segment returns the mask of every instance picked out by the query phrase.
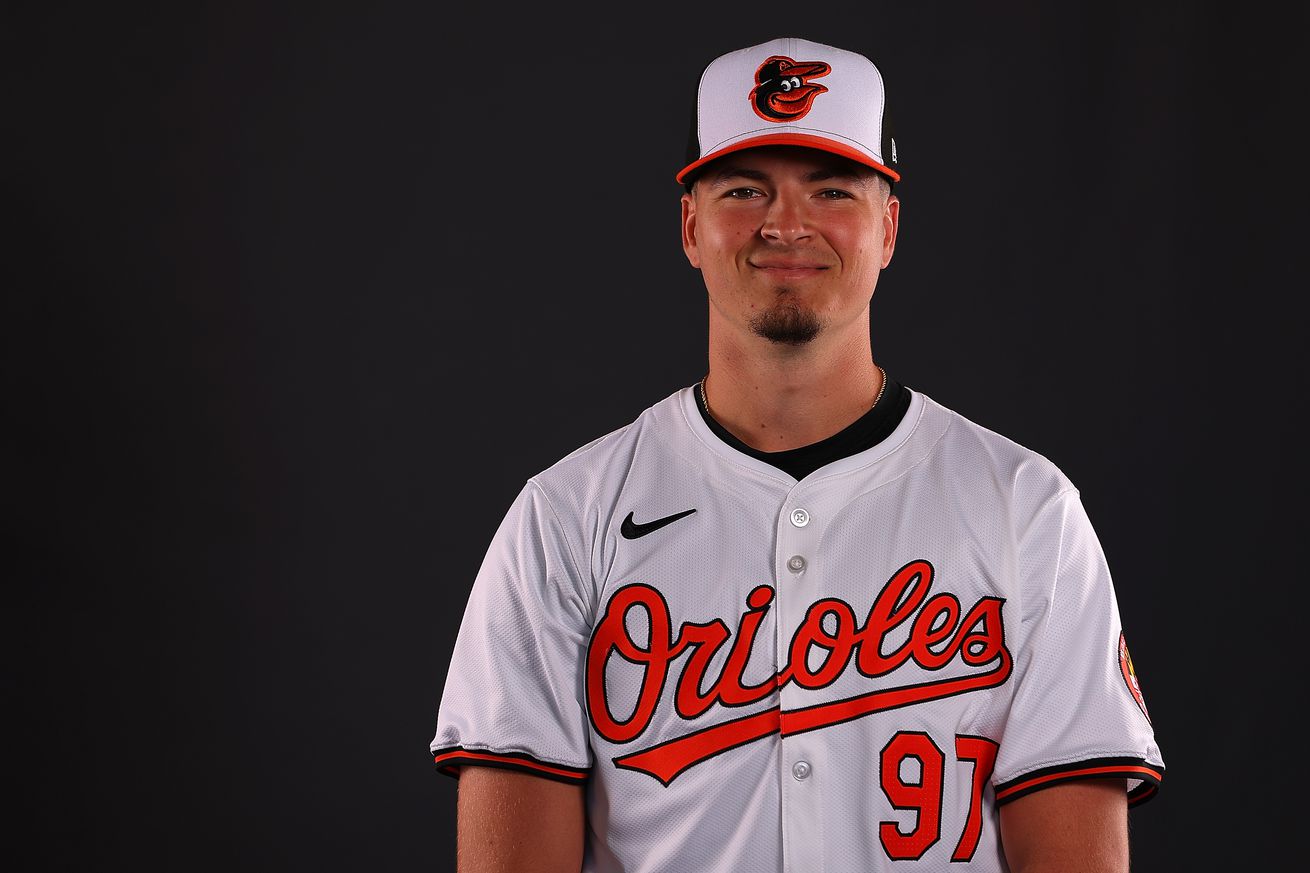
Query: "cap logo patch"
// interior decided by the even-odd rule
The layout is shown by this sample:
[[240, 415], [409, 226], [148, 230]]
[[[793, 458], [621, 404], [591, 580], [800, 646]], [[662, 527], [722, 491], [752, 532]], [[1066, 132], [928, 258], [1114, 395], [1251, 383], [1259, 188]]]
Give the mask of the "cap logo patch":
[[1128, 689], [1149, 723], [1150, 719], [1139, 683], [1126, 643], [1123, 633], [1121, 632], [1118, 648], [1118, 655], [1121, 672]]
[[774, 122], [789, 122], [802, 118], [809, 112], [815, 98], [829, 89], [824, 86], [809, 81], [831, 73], [831, 66], [824, 62], [798, 62], [786, 56], [770, 56], [757, 70], [755, 76], [756, 83], [749, 96], [751, 104], [756, 114], [764, 120]]

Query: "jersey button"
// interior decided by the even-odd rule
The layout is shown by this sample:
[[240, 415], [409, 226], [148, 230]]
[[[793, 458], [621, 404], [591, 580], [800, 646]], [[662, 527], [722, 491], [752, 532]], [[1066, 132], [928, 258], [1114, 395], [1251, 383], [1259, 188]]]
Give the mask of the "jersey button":
[[807, 779], [811, 772], [811, 765], [806, 761], [802, 760], [797, 762], [793, 765], [792, 772], [795, 779], [799, 781]]
[[802, 508], [797, 508], [792, 511], [790, 518], [793, 525], [798, 528], [803, 528], [810, 522], [810, 516], [808, 511]]
[[788, 569], [792, 572], [798, 574], [804, 571], [806, 564], [805, 559], [799, 555], [794, 555], [787, 560]]

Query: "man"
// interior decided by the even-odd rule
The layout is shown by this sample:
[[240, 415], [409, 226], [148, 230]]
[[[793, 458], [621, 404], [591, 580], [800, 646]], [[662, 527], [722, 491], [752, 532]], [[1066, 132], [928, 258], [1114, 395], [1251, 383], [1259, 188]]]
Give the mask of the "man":
[[883, 81], [873, 63], [858, 54], [798, 39], [782, 39], [721, 56], [701, 76], [695, 149], [681, 173], [683, 250], [704, 278], [709, 304], [709, 370], [705, 379], [655, 404], [629, 425], [583, 446], [528, 481], [498, 530], [476, 579], [453, 655], [431, 751], [440, 769], [459, 778], [460, 871], [856, 871], [959, 868], [995, 871], [1124, 871], [1128, 862], [1126, 807], [1153, 794], [1164, 768], [1125, 644], [1109, 570], [1075, 487], [1051, 462], [897, 382], [873, 361], [868, 309], [880, 272], [893, 258], [899, 219], [897, 152], [885, 124]]

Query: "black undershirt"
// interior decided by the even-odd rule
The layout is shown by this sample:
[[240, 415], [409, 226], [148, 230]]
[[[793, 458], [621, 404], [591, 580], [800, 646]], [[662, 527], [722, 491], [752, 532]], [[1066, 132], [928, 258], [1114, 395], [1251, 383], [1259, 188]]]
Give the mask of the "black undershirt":
[[901, 421], [910, 404], [911, 392], [887, 375], [881, 398], [867, 413], [837, 433], [818, 442], [798, 448], [774, 452], [767, 452], [751, 447], [740, 440], [709, 415], [702, 401], [700, 384], [694, 388], [698, 408], [707, 425], [723, 441], [739, 451], [768, 463], [789, 474], [798, 481], [820, 467], [865, 450], [879, 443], [894, 431]]

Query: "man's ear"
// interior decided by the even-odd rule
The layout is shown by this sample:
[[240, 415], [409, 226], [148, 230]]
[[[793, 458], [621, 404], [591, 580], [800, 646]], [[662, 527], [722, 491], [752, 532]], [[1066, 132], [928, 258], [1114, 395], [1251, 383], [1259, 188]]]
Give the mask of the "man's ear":
[[899, 225], [899, 211], [900, 203], [899, 198], [890, 194], [883, 214], [884, 230], [882, 268], [886, 268], [890, 263], [893, 256]]
[[696, 205], [694, 195], [690, 193], [684, 193], [681, 198], [681, 226], [682, 242], [685, 254], [692, 266], [699, 269], [701, 267], [696, 239]]

